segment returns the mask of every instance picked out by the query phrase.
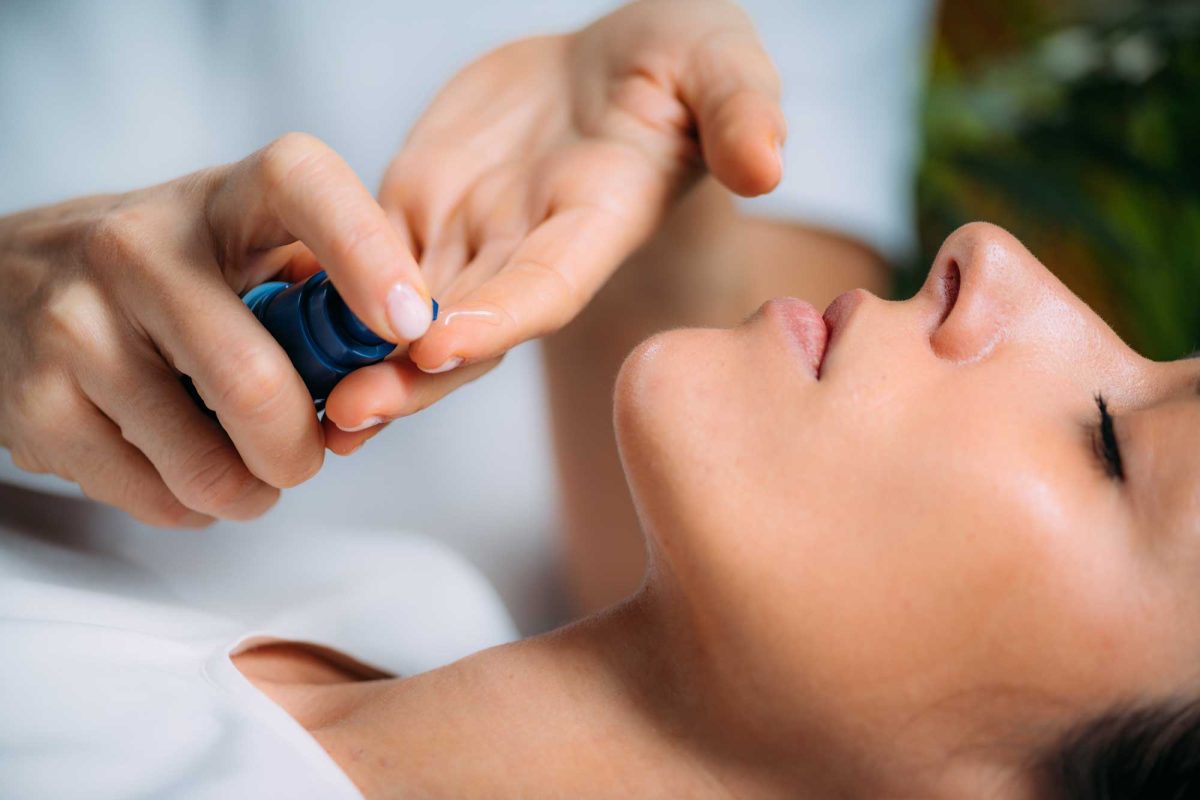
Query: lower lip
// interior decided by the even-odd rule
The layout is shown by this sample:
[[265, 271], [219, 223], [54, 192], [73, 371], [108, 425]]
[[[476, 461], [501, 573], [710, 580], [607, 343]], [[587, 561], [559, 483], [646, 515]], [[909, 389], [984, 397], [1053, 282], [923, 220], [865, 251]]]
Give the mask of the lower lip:
[[800, 360], [814, 378], [819, 378], [822, 363], [826, 350], [828, 331], [825, 321], [819, 311], [809, 303], [793, 298], [779, 298], [767, 302], [763, 308], [763, 316], [778, 323], [788, 338]]

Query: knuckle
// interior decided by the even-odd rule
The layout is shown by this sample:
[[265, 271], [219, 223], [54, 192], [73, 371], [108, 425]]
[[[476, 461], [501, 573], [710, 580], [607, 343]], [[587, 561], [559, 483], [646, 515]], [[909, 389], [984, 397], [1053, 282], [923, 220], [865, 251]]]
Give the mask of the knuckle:
[[562, 271], [542, 261], [525, 260], [516, 267], [517, 271], [525, 273], [533, 279], [531, 283], [537, 286], [535, 303], [532, 307], [540, 310], [532, 317], [516, 321], [520, 327], [529, 329], [525, 338], [537, 338], [551, 334], [562, 328], [571, 320], [586, 301], [579, 287], [565, 276]]
[[70, 430], [69, 421], [76, 417], [79, 402], [76, 391], [70, 381], [56, 376], [37, 376], [21, 382], [12, 404], [12, 409], [20, 427], [26, 435], [22, 437], [41, 446], [48, 446], [62, 437], [65, 430]]
[[277, 191], [285, 187], [298, 171], [326, 157], [330, 151], [323, 142], [310, 134], [295, 132], [290, 132], [273, 141], [260, 151], [258, 162], [259, 173], [263, 184], [269, 192]]
[[161, 505], [155, 504], [132, 506], [127, 509], [130, 514], [143, 523], [155, 527], [174, 528], [182, 525], [186, 513], [181, 509], [177, 512], [165, 503]]
[[41, 338], [57, 352], [75, 353], [79, 352], [94, 353], [103, 351], [106, 343], [112, 339], [111, 332], [113, 321], [106, 299], [95, 285], [81, 281], [70, 284], [47, 301], [44, 311]]
[[306, 482], [315, 476], [321, 469], [324, 459], [324, 448], [314, 448], [314, 452], [291, 460], [285, 465], [283, 473], [278, 480], [271, 481], [272, 485], [279, 489], [285, 489], [294, 487]]
[[[183, 524], [191, 512], [176, 499], [159, 480], [147, 481], [146, 475], [135, 469], [119, 470], [109, 478], [114, 484], [112, 491], [112, 502], [145, 524], [160, 527], [177, 527]], [[103, 496], [95, 498], [104, 501]]]
[[222, 447], [215, 447], [199, 453], [190, 460], [183, 470], [184, 476], [177, 493], [180, 499], [188, 506], [204, 512], [221, 513], [232, 509], [255, 488], [257, 481], [241, 461], [231, 455]]
[[377, 220], [369, 219], [356, 222], [348, 226], [334, 245], [333, 259], [346, 263], [352, 263], [359, 255], [377, 251], [378, 244], [381, 240], [385, 240], [389, 233]]
[[167, 491], [157, 492], [155, 497], [147, 503], [143, 520], [149, 524], [162, 527], [180, 527], [192, 519], [194, 513]]
[[46, 474], [51, 471], [50, 466], [33, 454], [38, 448], [28, 449], [21, 445], [14, 445], [10, 452], [13, 465], [23, 471], [36, 474]]
[[216, 402], [218, 412], [225, 411], [253, 419], [268, 415], [277, 407], [296, 377], [293, 370], [282, 355], [262, 346], [244, 345], [233, 349], [223, 361], [221, 373], [218, 377], [219, 387]]
[[140, 260], [145, 247], [147, 226], [146, 213], [139, 208], [124, 208], [106, 214], [92, 224], [84, 236], [84, 254], [88, 263], [95, 265], [111, 265], [123, 268]]

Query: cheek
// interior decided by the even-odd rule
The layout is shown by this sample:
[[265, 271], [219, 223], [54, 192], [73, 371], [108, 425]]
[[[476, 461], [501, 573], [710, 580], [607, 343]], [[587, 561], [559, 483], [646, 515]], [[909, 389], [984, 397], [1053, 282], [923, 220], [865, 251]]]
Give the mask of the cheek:
[[1019, 412], [1020, 398], [1010, 398], [1007, 413], [973, 414], [983, 399], [935, 391], [941, 404], [891, 396], [902, 417], [877, 413], [820, 420], [815, 409], [809, 415], [823, 434], [806, 449], [811, 460], [793, 459], [792, 489], [782, 513], [750, 515], [721, 555], [720, 577], [708, 589], [728, 602], [722, 635], [735, 642], [743, 670], [751, 653], [757, 670], [781, 680], [795, 679], [797, 664], [830, 694], [862, 701], [861, 715], [878, 712], [881, 697], [933, 703], [946, 696], [1002, 685], [1075, 700], [1116, 697], [1132, 687], [1145, 687], [1148, 673], [1162, 675], [1162, 636], [1145, 625], [1146, 609], [1156, 607], [1119, 516], [1099, 498], [1107, 487], [1088, 469], [1085, 449], [1057, 419], [1038, 423], [1030, 410]]
[[614, 398], [616, 431], [623, 464], [644, 523], [652, 534], [686, 534], [689, 539], [703, 538], [706, 532], [736, 530], [746, 519], [746, 508], [759, 505], [773, 487], [767, 475], [781, 464], [780, 407], [797, 388], [798, 376], [780, 375], [777, 358], [747, 346], [747, 334], [741, 330], [681, 330], [664, 333], [645, 342], [626, 361], [618, 377]]

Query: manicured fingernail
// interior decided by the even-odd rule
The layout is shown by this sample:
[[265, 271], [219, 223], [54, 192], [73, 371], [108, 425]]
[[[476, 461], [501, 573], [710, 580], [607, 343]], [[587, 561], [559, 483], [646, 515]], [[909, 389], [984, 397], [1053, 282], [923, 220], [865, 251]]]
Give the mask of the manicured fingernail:
[[413, 341], [423, 336], [429, 327], [432, 320], [432, 309], [410, 285], [403, 283], [398, 283], [392, 287], [388, 294], [386, 304], [389, 321], [397, 338], [406, 341]]
[[378, 425], [386, 421], [385, 417], [377, 416], [372, 416], [365, 419], [356, 426], [348, 427], [336, 426], [344, 432], [350, 433], [359, 432]]
[[451, 357], [436, 368], [422, 370], [428, 374], [436, 374], [446, 372], [454, 369], [461, 365], [464, 360], [460, 357]]

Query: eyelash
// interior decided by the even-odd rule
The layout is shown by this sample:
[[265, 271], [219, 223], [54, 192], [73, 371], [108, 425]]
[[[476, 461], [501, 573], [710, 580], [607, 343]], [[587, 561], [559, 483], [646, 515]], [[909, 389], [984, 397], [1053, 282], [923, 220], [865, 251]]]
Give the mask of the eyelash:
[[1097, 456], [1107, 475], [1114, 480], [1125, 481], [1125, 475], [1121, 453], [1115, 432], [1114, 419], [1108, 408], [1106, 401], [1102, 394], [1096, 394], [1095, 399], [1099, 412], [1099, 423], [1096, 428], [1093, 437], [1093, 446]]

